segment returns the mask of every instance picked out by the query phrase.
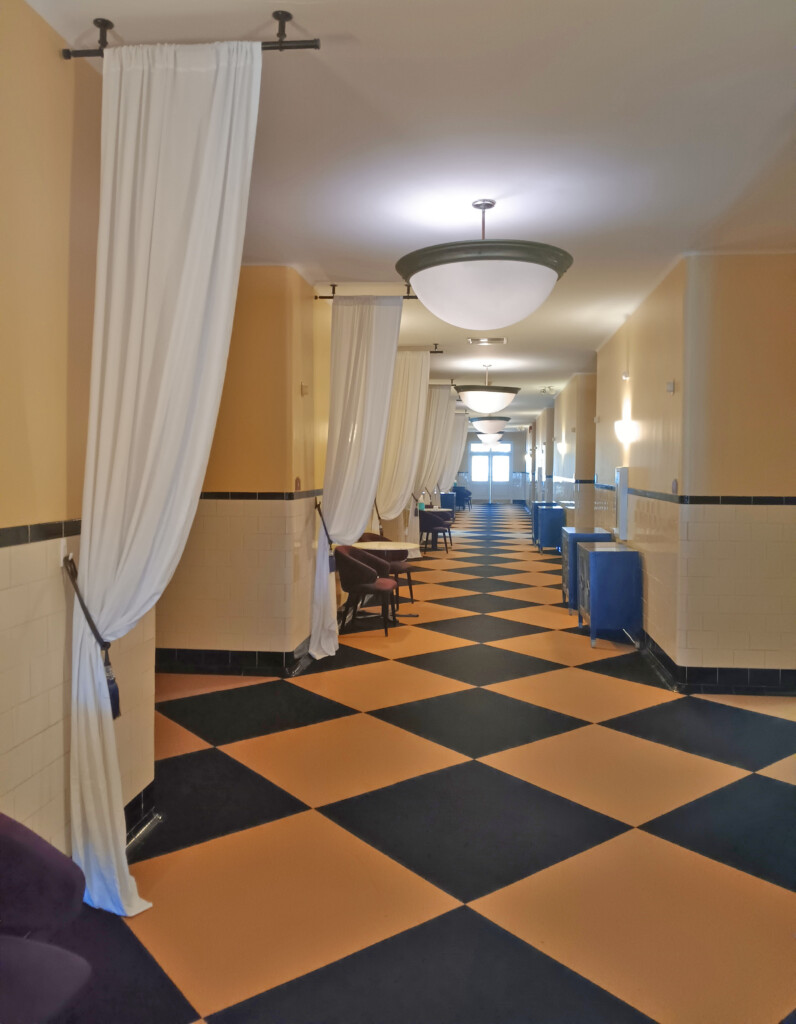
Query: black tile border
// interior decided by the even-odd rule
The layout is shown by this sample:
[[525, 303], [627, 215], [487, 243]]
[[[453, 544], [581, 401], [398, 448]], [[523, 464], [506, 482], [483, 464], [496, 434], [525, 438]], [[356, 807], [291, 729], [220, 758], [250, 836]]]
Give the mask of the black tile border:
[[[674, 503], [691, 505], [700, 504], [727, 505], [796, 505], [796, 496], [740, 495], [680, 495], [629, 487], [627, 492], [631, 495]], [[615, 491], [615, 485], [598, 483], [594, 481], [595, 489]]]
[[154, 780], [124, 806], [126, 832], [126, 842], [129, 846], [141, 832], [156, 818], [155, 799], [155, 785]]
[[643, 632], [643, 650], [658, 663], [673, 690], [684, 693], [765, 695], [796, 695], [796, 669], [772, 669], [725, 667], [680, 666], [664, 651], [650, 635]]
[[209, 500], [247, 500], [270, 501], [283, 501], [322, 496], [323, 488], [319, 489], [289, 492], [260, 492], [238, 491], [229, 492], [215, 491], [205, 491], [200, 494], [200, 499]]
[[300, 673], [308, 644], [306, 640], [294, 651], [283, 652], [155, 648], [155, 671], [170, 674], [221, 674], [225, 675], [290, 677]]
[[81, 531], [81, 519], [72, 519], [71, 520], [29, 524], [19, 526], [0, 528], [0, 548], [13, 546], [79, 535]]

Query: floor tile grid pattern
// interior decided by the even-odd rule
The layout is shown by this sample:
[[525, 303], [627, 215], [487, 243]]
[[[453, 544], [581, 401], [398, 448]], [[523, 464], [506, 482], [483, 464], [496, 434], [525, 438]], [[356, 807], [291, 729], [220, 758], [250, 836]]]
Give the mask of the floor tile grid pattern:
[[[594, 649], [561, 603], [560, 562], [549, 551], [540, 557], [530, 543], [530, 517], [517, 506], [476, 506], [456, 519], [451, 551], [429, 552], [417, 571], [419, 601], [403, 604], [387, 638], [365, 618], [343, 637], [338, 656], [291, 680], [200, 680], [191, 690], [175, 691], [166, 676], [159, 685], [156, 790], [165, 821], [131, 851], [134, 875], [155, 908], [121, 926], [165, 996], [136, 1017], [134, 1008], [112, 1019], [169, 1024], [260, 1022], [512, 1024], [529, 1021], [778, 1022], [796, 1006], [796, 985], [787, 964], [796, 914], [794, 849], [796, 725], [787, 707], [735, 706], [671, 694], [635, 650], [601, 640]], [[108, 994], [101, 986], [74, 1014], [72, 1024], [107, 1019]], [[665, 961], [669, 947], [695, 952]], [[755, 913], [727, 910], [741, 901]], [[641, 898], [651, 885], [661, 898]]]

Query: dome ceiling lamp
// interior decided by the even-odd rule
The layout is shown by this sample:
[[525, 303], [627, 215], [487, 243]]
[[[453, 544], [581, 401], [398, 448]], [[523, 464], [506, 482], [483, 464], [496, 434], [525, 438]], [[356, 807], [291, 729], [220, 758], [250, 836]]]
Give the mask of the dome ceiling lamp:
[[520, 390], [520, 387], [506, 387], [489, 384], [489, 369], [492, 364], [485, 364], [485, 383], [481, 385], [454, 385], [455, 389], [465, 406], [473, 412], [488, 415], [499, 412], [508, 406]]
[[502, 431], [497, 433], [478, 433], [477, 436], [482, 443], [490, 447], [502, 441], [503, 435]]
[[511, 417], [503, 416], [495, 416], [493, 417], [470, 417], [470, 423], [477, 432], [492, 433], [503, 432]]
[[512, 239], [485, 239], [485, 212], [497, 205], [494, 199], [480, 199], [471, 204], [482, 212], [481, 240], [458, 241], [430, 246], [413, 251], [398, 260], [396, 270], [411, 287], [423, 305], [438, 318], [459, 328], [480, 331], [500, 330], [523, 320], [542, 305], [558, 280], [572, 264], [574, 258], [563, 249], [544, 243]]

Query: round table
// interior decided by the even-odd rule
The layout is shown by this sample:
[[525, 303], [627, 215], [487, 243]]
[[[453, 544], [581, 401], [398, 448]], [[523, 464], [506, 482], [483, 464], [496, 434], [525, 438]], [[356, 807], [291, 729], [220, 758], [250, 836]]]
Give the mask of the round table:
[[381, 540], [379, 541], [362, 541], [352, 544], [351, 547], [367, 550], [378, 551], [386, 551], [407, 550], [409, 559], [422, 557], [419, 543], [407, 541], [393, 540]]

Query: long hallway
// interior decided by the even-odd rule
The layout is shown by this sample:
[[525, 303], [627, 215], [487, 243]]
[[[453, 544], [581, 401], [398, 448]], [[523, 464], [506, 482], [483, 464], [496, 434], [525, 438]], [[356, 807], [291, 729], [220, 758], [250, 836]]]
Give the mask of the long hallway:
[[92, 988], [72, 1018], [74, 1024], [194, 1024], [380, 1024], [619, 1024], [651, 1020], [666, 1024], [778, 1024], [795, 1006], [794, 927], [796, 920], [796, 717], [787, 698], [689, 697], [670, 692], [633, 647], [601, 640], [594, 649], [561, 602], [559, 557], [531, 548], [528, 512], [516, 506], [478, 506], [456, 518], [451, 552], [431, 552], [414, 570], [416, 602], [401, 602], [401, 623], [384, 636], [378, 616], [341, 636], [339, 656], [292, 680], [176, 675], [158, 676], [156, 793], [164, 821], [132, 850], [134, 876], [153, 909], [125, 923], [90, 909], [61, 941], [103, 960]]

